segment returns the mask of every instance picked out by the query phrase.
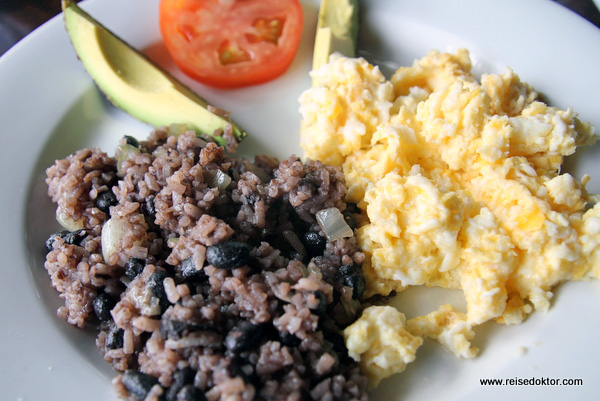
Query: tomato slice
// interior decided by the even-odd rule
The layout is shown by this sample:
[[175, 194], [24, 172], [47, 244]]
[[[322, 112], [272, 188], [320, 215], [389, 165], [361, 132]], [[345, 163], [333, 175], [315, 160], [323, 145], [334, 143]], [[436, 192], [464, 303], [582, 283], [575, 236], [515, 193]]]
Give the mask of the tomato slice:
[[160, 0], [160, 28], [167, 50], [179, 68], [185, 73], [201, 82], [212, 86], [230, 88], [257, 84], [271, 80], [285, 72], [291, 63], [299, 46], [303, 25], [302, 8], [298, 0]]

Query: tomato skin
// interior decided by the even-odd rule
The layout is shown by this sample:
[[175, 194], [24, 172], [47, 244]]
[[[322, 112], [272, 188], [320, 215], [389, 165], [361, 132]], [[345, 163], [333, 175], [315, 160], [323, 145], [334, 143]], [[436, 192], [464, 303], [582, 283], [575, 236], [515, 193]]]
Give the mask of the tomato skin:
[[167, 49], [177, 66], [189, 76], [207, 85], [224, 88], [234, 88], [262, 83], [273, 79], [284, 73], [291, 64], [298, 49], [302, 34], [303, 22], [303, 12], [299, 0], [161, 0], [159, 12], [161, 33]]

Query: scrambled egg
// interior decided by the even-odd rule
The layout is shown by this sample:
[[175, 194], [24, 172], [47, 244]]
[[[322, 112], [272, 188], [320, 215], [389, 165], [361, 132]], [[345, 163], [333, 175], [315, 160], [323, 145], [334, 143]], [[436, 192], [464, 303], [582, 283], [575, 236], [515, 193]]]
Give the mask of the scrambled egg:
[[[410, 67], [402, 67], [388, 80], [366, 60], [334, 56], [329, 63], [313, 73], [320, 85], [307, 90], [300, 98], [302, 119], [301, 144], [307, 157], [342, 167], [349, 189], [348, 201], [357, 203], [367, 220], [355, 233], [367, 258], [364, 265], [368, 295], [398, 293], [409, 286], [421, 285], [463, 290], [467, 305], [466, 315], [446, 305], [428, 315], [409, 320], [405, 325], [374, 317], [392, 312], [366, 310], [360, 320], [347, 329], [346, 336], [352, 357], [359, 359], [374, 382], [403, 369], [407, 361], [405, 347], [415, 347], [414, 336], [436, 338], [444, 347], [461, 357], [472, 358], [478, 351], [470, 346], [475, 326], [492, 319], [505, 324], [521, 323], [532, 310], [548, 310], [552, 287], [564, 281], [600, 277], [600, 207], [586, 191], [587, 176], [580, 181], [560, 171], [564, 156], [574, 153], [578, 146], [593, 144], [597, 138], [592, 126], [579, 120], [573, 111], [553, 108], [538, 100], [538, 94], [509, 68], [501, 75], [484, 75], [478, 80], [471, 72], [470, 54], [464, 49], [453, 55], [434, 51]], [[385, 333], [395, 330], [399, 339]], [[377, 334], [372, 338], [363, 334], [372, 331]]]
[[406, 320], [404, 314], [389, 306], [372, 306], [364, 310], [361, 318], [345, 330], [344, 334], [350, 357], [360, 362], [361, 369], [365, 372], [371, 385], [377, 385], [381, 379], [387, 377], [396, 372], [404, 370], [407, 363], [414, 361], [418, 347], [423, 343], [422, 338], [414, 336], [405, 329]]

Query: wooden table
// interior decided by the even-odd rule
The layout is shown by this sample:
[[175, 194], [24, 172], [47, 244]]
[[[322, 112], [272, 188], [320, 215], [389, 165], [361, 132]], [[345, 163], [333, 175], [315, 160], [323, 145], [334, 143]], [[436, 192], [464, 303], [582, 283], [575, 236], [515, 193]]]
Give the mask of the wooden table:
[[[4, 53], [17, 42], [36, 28], [54, 16], [60, 13], [60, 0], [0, 0], [0, 55]], [[600, 28], [600, 12], [595, 6], [592, 0], [546, 0], [549, 1], [555, 1], [576, 12]]]

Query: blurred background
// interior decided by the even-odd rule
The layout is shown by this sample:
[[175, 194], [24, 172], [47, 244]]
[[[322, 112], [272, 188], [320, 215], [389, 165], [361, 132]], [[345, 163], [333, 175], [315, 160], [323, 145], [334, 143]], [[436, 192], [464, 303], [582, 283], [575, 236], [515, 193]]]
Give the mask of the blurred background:
[[[0, 55], [4, 53], [16, 43], [36, 28], [45, 22], [61, 12], [60, 0], [0, 0]], [[579, 14], [600, 28], [600, 12], [596, 7], [593, 0], [545, 0], [557, 2]]]
[[0, 55], [4, 53], [17, 42], [39, 26], [61, 12], [61, 0], [0, 0]]

